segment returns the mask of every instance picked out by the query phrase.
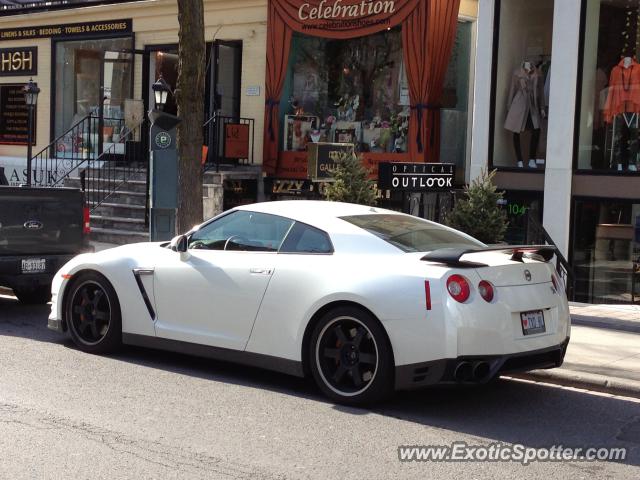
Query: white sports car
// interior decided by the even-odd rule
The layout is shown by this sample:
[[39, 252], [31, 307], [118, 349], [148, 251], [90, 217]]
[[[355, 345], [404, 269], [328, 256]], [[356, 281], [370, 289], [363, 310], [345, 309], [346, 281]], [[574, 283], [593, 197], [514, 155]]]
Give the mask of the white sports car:
[[164, 349], [258, 366], [300, 376], [312, 375], [321, 390], [335, 401], [352, 404], [378, 401], [397, 389], [409, 389], [436, 384], [482, 384], [505, 372], [557, 367], [562, 363], [571, 332], [567, 297], [550, 261], [554, 254], [554, 247], [540, 246], [491, 248], [461, 232], [419, 218], [382, 209], [349, 204], [315, 201], [283, 201], [242, 206], [221, 214], [170, 242], [133, 244], [75, 257], [58, 272], [52, 287], [53, 296], [49, 327], [60, 332], [68, 331], [79, 349], [97, 354], [112, 351], [122, 343]]

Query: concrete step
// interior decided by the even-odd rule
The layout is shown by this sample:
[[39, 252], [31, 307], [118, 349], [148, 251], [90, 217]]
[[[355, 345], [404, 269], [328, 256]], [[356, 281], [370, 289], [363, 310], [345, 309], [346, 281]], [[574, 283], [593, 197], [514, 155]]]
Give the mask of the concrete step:
[[[109, 203], [121, 205], [132, 205], [145, 207], [146, 201], [146, 192], [136, 192], [128, 190], [117, 190], [111, 193], [107, 190], [101, 190], [99, 189], [95, 191], [97, 197], [104, 198], [104, 195], [111, 194], [106, 198], [105, 203]], [[125, 184], [122, 188], [126, 188]]]
[[91, 228], [97, 227], [95, 228], [114, 230], [119, 230], [133, 232], [145, 232], [149, 229], [145, 225], [144, 217], [140, 218], [132, 218], [98, 215], [92, 215], [90, 221]]
[[110, 178], [122, 180], [123, 179], [131, 180], [146, 181], [147, 175], [146, 169], [133, 171], [125, 168], [116, 167], [114, 168], [105, 168], [107, 167], [98, 169], [94, 168], [84, 169], [88, 178]]
[[91, 217], [99, 216], [114, 217], [121, 217], [137, 219], [144, 219], [145, 217], [146, 208], [144, 205], [126, 204], [111, 202], [111, 197], [108, 198], [109, 202], [105, 202], [99, 205], [96, 209], [91, 212]]
[[81, 188], [81, 183], [79, 178], [77, 177], [67, 177], [64, 181], [64, 187], [71, 188]]
[[107, 243], [121, 245], [132, 243], [145, 242], [149, 242], [149, 236], [148, 232], [132, 231], [95, 227], [92, 226], [90, 236], [91, 241], [96, 242]]
[[[93, 183], [94, 188], [101, 190], [105, 190], [109, 191], [113, 189], [132, 191], [146, 194], [147, 186], [146, 180], [128, 180], [122, 184], [122, 180], [111, 180], [103, 179], [98, 182]], [[70, 177], [65, 180], [64, 187], [68, 186], [72, 188], [81, 188], [80, 177]]]

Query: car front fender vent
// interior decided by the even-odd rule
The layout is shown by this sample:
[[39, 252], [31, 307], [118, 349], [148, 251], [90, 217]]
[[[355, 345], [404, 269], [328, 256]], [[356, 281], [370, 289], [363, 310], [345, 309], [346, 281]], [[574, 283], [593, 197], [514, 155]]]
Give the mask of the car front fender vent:
[[151, 303], [141, 278], [142, 275], [153, 275], [154, 271], [153, 269], [147, 269], [137, 268], [133, 270], [133, 274], [137, 285], [139, 289], [144, 302], [150, 316], [152, 320], [155, 320], [156, 316], [154, 309]]

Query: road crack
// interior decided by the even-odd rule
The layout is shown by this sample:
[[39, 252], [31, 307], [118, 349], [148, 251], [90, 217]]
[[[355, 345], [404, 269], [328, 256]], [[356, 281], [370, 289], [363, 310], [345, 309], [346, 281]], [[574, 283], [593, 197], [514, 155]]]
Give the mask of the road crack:
[[197, 478], [208, 479], [214, 476], [218, 478], [268, 480], [286, 480], [285, 474], [276, 474], [264, 471], [257, 467], [198, 452], [152, 440], [136, 438], [119, 432], [107, 429], [85, 422], [80, 422], [22, 406], [0, 402], [0, 424], [17, 424], [24, 427], [70, 433], [81, 436], [85, 440], [103, 445], [118, 454], [129, 455], [145, 462], [159, 466], [176, 474], [180, 478]]

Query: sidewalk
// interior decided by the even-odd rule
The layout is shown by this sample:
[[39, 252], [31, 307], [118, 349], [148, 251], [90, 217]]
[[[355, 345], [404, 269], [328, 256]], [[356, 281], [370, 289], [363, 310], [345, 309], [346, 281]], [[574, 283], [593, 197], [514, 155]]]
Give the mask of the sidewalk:
[[598, 305], [570, 302], [570, 308], [573, 325], [581, 325], [614, 329], [640, 333], [640, 305]]
[[96, 250], [94, 251], [97, 252], [111, 248], [118, 247], [119, 245], [112, 244], [110, 243], [104, 243], [95, 241], [91, 241], [90, 243], [92, 247]]
[[640, 305], [595, 305], [571, 303], [572, 329], [571, 338], [562, 368], [547, 370], [539, 370], [524, 374], [514, 376], [531, 380], [557, 384], [599, 391], [613, 394], [640, 398]]

